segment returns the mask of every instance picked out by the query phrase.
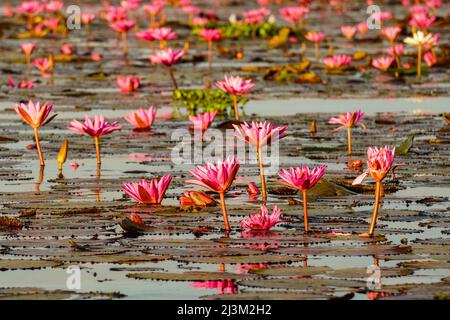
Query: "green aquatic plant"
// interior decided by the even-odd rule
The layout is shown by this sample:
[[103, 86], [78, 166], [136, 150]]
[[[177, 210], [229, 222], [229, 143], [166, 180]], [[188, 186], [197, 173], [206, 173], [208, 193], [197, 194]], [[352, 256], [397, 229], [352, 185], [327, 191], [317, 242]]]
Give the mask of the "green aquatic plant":
[[[211, 89], [206, 90], [204, 89], [178, 89], [173, 92], [173, 99], [175, 103], [175, 106], [184, 106], [189, 113], [190, 114], [195, 114], [198, 112], [212, 112], [216, 111], [221, 114], [228, 114], [233, 108], [233, 97], [226, 92], [221, 90]], [[242, 106], [246, 104], [248, 100], [242, 96], [238, 96], [238, 103]]]

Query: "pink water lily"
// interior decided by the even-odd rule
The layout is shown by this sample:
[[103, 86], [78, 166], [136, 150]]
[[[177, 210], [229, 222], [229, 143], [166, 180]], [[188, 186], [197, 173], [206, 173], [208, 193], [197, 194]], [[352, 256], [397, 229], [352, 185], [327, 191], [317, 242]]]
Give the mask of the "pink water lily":
[[33, 42], [24, 42], [23, 44], [22, 42], [20, 46], [23, 53], [24, 53], [26, 58], [26, 62], [29, 64], [31, 61], [31, 56], [32, 52], [36, 49], [37, 45]]
[[266, 201], [267, 196], [265, 179], [264, 174], [262, 147], [266, 145], [269, 145], [287, 136], [284, 132], [289, 128], [286, 126], [277, 126], [273, 125], [269, 122], [253, 122], [249, 124], [245, 122], [243, 124], [237, 125], [233, 124], [236, 134], [236, 136], [247, 143], [255, 145], [257, 147], [257, 151], [259, 166], [261, 184], [262, 192], [262, 200]]
[[169, 48], [154, 52], [150, 59], [153, 64], [162, 64], [166, 66], [168, 68], [171, 79], [175, 90], [178, 89], [177, 83], [174, 75], [172, 66], [181, 59], [184, 53], [182, 50], [174, 50], [170, 48]]
[[22, 80], [17, 83], [17, 86], [13, 78], [9, 77], [7, 79], [8, 83], [11, 88], [26, 89], [30, 89], [35, 87], [34, 82], [29, 80], [28, 81]]
[[207, 41], [208, 45], [208, 55], [207, 53], [208, 59], [208, 65], [210, 71], [212, 67], [212, 56], [213, 42], [221, 40], [222, 36], [221, 30], [219, 29], [207, 29], [205, 28], [200, 30], [199, 36], [206, 41]]
[[154, 121], [156, 114], [156, 110], [157, 109], [152, 106], [151, 106], [147, 109], [140, 108], [136, 111], [131, 111], [124, 119], [133, 127], [137, 130], [149, 130], [151, 127]]
[[177, 38], [177, 34], [169, 28], [167, 27], [162, 27], [164, 28], [159, 28], [151, 30], [151, 31], [153, 38], [160, 41], [160, 45], [161, 49], [165, 49], [166, 47], [166, 41], [171, 40], [173, 40]]
[[362, 38], [366, 35], [369, 30], [368, 28], [367, 21], [362, 21], [356, 25], [356, 27]]
[[381, 31], [382, 35], [387, 38], [390, 43], [394, 42], [401, 31], [401, 28], [399, 27], [384, 27]]
[[309, 231], [308, 217], [307, 196], [307, 190], [311, 189], [322, 177], [325, 173], [326, 169], [326, 165], [320, 165], [322, 166], [314, 167], [311, 171], [308, 166], [303, 166], [292, 168], [292, 167], [288, 170], [283, 170], [279, 173], [279, 177], [283, 180], [276, 180], [277, 182], [290, 188], [296, 189], [302, 192], [303, 198], [304, 222], [304, 228], [305, 232]]
[[415, 15], [414, 13], [409, 23], [410, 26], [417, 27], [421, 29], [426, 29], [428, 28], [435, 22], [436, 18], [435, 16], [430, 16], [426, 13], [416, 13]]
[[54, 61], [52, 57], [50, 55], [50, 58], [36, 59], [33, 62], [34, 66], [40, 71], [42, 77], [53, 77], [54, 67]]
[[357, 28], [354, 26], [341, 26], [341, 31], [342, 33], [348, 41], [352, 40], [355, 35], [357, 31]]
[[33, 128], [35, 137], [36, 146], [38, 153], [40, 161], [40, 165], [43, 166], [45, 165], [44, 159], [42, 151], [38, 132], [38, 128], [50, 122], [56, 115], [49, 118], [48, 117], [53, 108], [53, 104], [47, 102], [42, 104], [39, 101], [35, 103], [30, 99], [27, 104], [21, 103], [16, 105], [15, 108], [16, 113], [29, 125]]
[[138, 202], [142, 204], [160, 204], [162, 201], [169, 185], [172, 179], [172, 175], [162, 176], [159, 180], [155, 178], [149, 181], [142, 179], [138, 182], [124, 183], [121, 189], [132, 198]]
[[123, 52], [126, 56], [128, 52], [127, 41], [127, 32], [135, 27], [136, 23], [133, 21], [127, 20], [123, 19], [125, 20], [120, 20], [113, 23], [109, 26], [118, 34], [122, 34], [122, 42]]
[[227, 92], [233, 96], [234, 107], [234, 111], [235, 119], [239, 121], [239, 115], [237, 97], [248, 93], [255, 85], [251, 80], [245, 80], [239, 76], [233, 77], [235, 76], [225, 76], [224, 81], [220, 80], [216, 82], [216, 86], [223, 91]]
[[332, 69], [339, 69], [346, 66], [350, 65], [352, 58], [350, 55], [349, 55], [340, 54], [325, 58], [323, 61], [327, 68]]
[[364, 234], [361, 236], [368, 237], [372, 237], [374, 233], [375, 226], [378, 213], [382, 190], [382, 181], [386, 176], [393, 166], [393, 162], [395, 158], [395, 147], [391, 149], [388, 145], [380, 148], [374, 147], [375, 148], [369, 147], [367, 151], [368, 160], [367, 161], [367, 169], [364, 173], [360, 175], [353, 181], [352, 185], [360, 184], [366, 177], [370, 175], [374, 179], [376, 183], [375, 192], [375, 201], [373, 213], [371, 223], [368, 234]]
[[387, 71], [390, 67], [394, 61], [394, 58], [390, 56], [382, 56], [377, 58], [372, 61], [372, 65], [373, 67], [383, 71], [383, 72], [387, 72]]
[[341, 114], [336, 118], [337, 117], [330, 118], [329, 122], [327, 123], [332, 124], [337, 124], [342, 125], [333, 130], [336, 131], [340, 130], [344, 128], [347, 128], [348, 140], [348, 153], [350, 156], [352, 152], [351, 135], [351, 128], [354, 126], [359, 125], [365, 129], [366, 128], [365, 124], [361, 122], [365, 114], [362, 111], [358, 110], [354, 112], [348, 112], [345, 114]]
[[325, 34], [321, 32], [307, 32], [305, 36], [305, 38], [309, 41], [314, 43], [315, 47], [315, 57], [318, 62], [319, 59], [319, 43], [325, 40], [326, 38]]
[[116, 79], [116, 83], [123, 93], [130, 93], [136, 91], [140, 86], [140, 77], [135, 77], [131, 75], [127, 75], [125, 76], [118, 76]]
[[250, 197], [254, 197], [260, 194], [260, 192], [258, 188], [254, 182], [250, 182], [247, 187], [246, 189], [247, 193]]
[[431, 67], [437, 63], [437, 61], [436, 57], [433, 53], [429, 51], [424, 54], [424, 60], [428, 67]]
[[293, 27], [300, 27], [302, 26], [302, 22], [304, 19], [305, 15], [309, 13], [309, 9], [307, 7], [303, 6], [290, 6], [279, 9], [279, 12], [283, 19], [287, 22], [293, 25]]
[[200, 128], [203, 132], [207, 131], [207, 130], [211, 125], [218, 112], [219, 111], [213, 111], [215, 112], [210, 112], [200, 113], [196, 116], [189, 116], [189, 120], [193, 123], [193, 129]]
[[92, 121], [86, 114], [84, 124], [76, 120], [73, 120], [68, 128], [69, 130], [73, 131], [93, 137], [96, 149], [97, 157], [97, 163], [101, 165], [100, 149], [99, 140], [101, 136], [106, 135], [115, 131], [120, 130], [124, 127], [117, 121], [110, 123], [107, 121], [103, 115], [95, 115]]
[[282, 212], [275, 206], [274, 206], [272, 214], [268, 215], [268, 210], [266, 206], [262, 205], [259, 213], [250, 216], [242, 220], [240, 224], [242, 230], [253, 230], [251, 231], [260, 230], [268, 230], [277, 224], [283, 222], [280, 218], [282, 216]]
[[204, 166], [198, 166], [193, 170], [189, 170], [190, 174], [197, 180], [186, 180], [185, 182], [189, 184], [194, 184], [203, 187], [220, 195], [223, 217], [226, 231], [230, 231], [230, 226], [228, 218], [228, 215], [225, 203], [225, 199], [224, 195], [231, 186], [235, 178], [240, 166], [236, 158], [230, 157], [223, 161], [219, 160], [216, 164], [209, 162]]

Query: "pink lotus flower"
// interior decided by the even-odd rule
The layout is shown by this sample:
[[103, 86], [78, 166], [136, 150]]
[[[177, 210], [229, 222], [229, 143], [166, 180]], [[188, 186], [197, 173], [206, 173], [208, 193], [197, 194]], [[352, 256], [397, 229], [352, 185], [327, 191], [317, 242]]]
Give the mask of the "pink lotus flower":
[[266, 201], [267, 196], [265, 179], [264, 174], [263, 160], [262, 151], [262, 146], [269, 145], [287, 136], [284, 132], [289, 128], [286, 126], [275, 126], [268, 122], [252, 122], [250, 125], [245, 122], [239, 125], [233, 125], [236, 132], [236, 136], [247, 143], [255, 145], [257, 148], [260, 176], [262, 192], [262, 200]]
[[415, 14], [414, 14], [409, 22], [409, 25], [423, 29], [427, 29], [429, 27], [435, 22], [436, 18], [435, 16], [428, 16], [428, 14], [422, 13], [417, 13]]
[[91, 60], [95, 62], [101, 61], [103, 58], [103, 56], [99, 53], [95, 53], [95, 52], [91, 54]]
[[20, 45], [22, 51], [25, 55], [27, 63], [30, 63], [31, 61], [31, 56], [32, 52], [36, 49], [36, 44], [32, 42], [25, 42]]
[[70, 166], [73, 170], [77, 170], [79, 166], [80, 165], [76, 162], [72, 162], [71, 161]]
[[328, 57], [323, 60], [324, 64], [330, 69], [338, 69], [351, 64], [352, 58], [350, 55], [339, 54], [331, 57]]
[[175, 89], [178, 89], [177, 83], [174, 75], [172, 66], [181, 59], [184, 53], [182, 50], [173, 50], [170, 48], [154, 52], [150, 59], [153, 64], [163, 64], [168, 67], [169, 74]]
[[60, 18], [48, 18], [43, 21], [43, 25], [49, 29], [53, 32], [55, 33], [57, 30], [61, 20]]
[[271, 215], [268, 214], [267, 206], [262, 205], [259, 213], [250, 216], [242, 220], [240, 224], [242, 230], [253, 230], [251, 231], [260, 230], [268, 230], [277, 224], [284, 221], [280, 220], [282, 212], [275, 206]]
[[121, 189], [132, 198], [138, 202], [142, 204], [160, 204], [163, 199], [167, 189], [172, 179], [172, 175], [168, 175], [162, 177], [159, 181], [156, 178], [151, 180], [149, 183], [146, 179], [142, 179], [138, 182], [124, 183], [124, 185]]
[[341, 31], [342, 33], [348, 41], [352, 40], [355, 35], [357, 31], [357, 28], [354, 26], [341, 26]]
[[159, 14], [162, 9], [163, 9], [164, 6], [165, 5], [153, 3], [155, 4], [145, 5], [142, 8], [143, 10], [148, 16], [153, 17], [154, 17]]
[[429, 8], [434, 9], [439, 9], [442, 5], [442, 0], [425, 0], [425, 3]]
[[183, 196], [180, 197], [179, 201], [181, 206], [183, 207], [200, 206], [204, 207], [214, 205], [216, 204], [215, 200], [210, 196], [204, 192], [202, 191], [185, 191]]
[[143, 222], [139, 215], [135, 214], [137, 213], [133, 213], [130, 215], [130, 219], [131, 221], [141, 225], [143, 225]]
[[250, 197], [255, 196], [260, 194], [260, 192], [258, 188], [255, 183], [251, 182], [250, 182], [246, 189], [247, 191], [247, 193]]
[[205, 26], [209, 23], [209, 19], [201, 17], [195, 17], [192, 21], [192, 25], [195, 26]]
[[371, 14], [370, 19], [377, 20], [381, 21], [381, 22], [385, 20], [389, 20], [393, 18], [393, 16], [391, 12], [375, 12]]
[[31, 14], [35, 14], [41, 11], [42, 9], [42, 7], [39, 1], [33, 1], [22, 1], [16, 8], [16, 9], [18, 13]]
[[74, 48], [72, 44], [62, 44], [60, 48], [61, 52], [65, 55], [72, 55], [74, 52]]
[[223, 91], [227, 92], [233, 96], [234, 108], [235, 119], [239, 121], [239, 115], [237, 102], [237, 96], [243, 95], [248, 93], [250, 89], [256, 85], [250, 80], [245, 80], [237, 75], [236, 77], [230, 76], [225, 76], [225, 81], [216, 81], [216, 86]]
[[404, 53], [404, 45], [402, 44], [398, 44], [393, 47], [389, 47], [387, 50], [388, 54], [391, 54], [389, 55], [399, 57], [402, 56]]
[[120, 130], [124, 127], [117, 121], [110, 123], [106, 121], [104, 115], [95, 115], [93, 121], [85, 114], [85, 120], [83, 124], [76, 120], [73, 120], [68, 128], [70, 130], [93, 137], [96, 149], [97, 159], [97, 164], [101, 165], [100, 147], [99, 142], [100, 136], [105, 135], [118, 130]]
[[118, 76], [116, 79], [116, 83], [123, 93], [130, 93], [136, 91], [140, 86], [140, 79], [139, 77], [135, 77], [131, 75], [128, 75], [124, 76]]
[[167, 27], [162, 27], [164, 28], [159, 28], [151, 30], [153, 37], [158, 40], [163, 41], [172, 40], [177, 38], [177, 34], [169, 28]]
[[431, 67], [437, 63], [437, 60], [435, 56], [432, 52], [428, 52], [424, 54], [424, 60], [429, 68], [430, 67]]
[[121, 33], [127, 32], [135, 27], [136, 23], [134, 21], [126, 20], [120, 20], [118, 21], [113, 23], [109, 26], [115, 31]]
[[40, 71], [42, 76], [45, 77], [52, 76], [53, 72], [54, 64], [53, 59], [43, 58], [45, 59], [35, 59], [33, 62], [34, 66]]
[[387, 72], [387, 71], [393, 63], [394, 59], [392, 56], [382, 56], [372, 61], [372, 66], [378, 69], [384, 71], [382, 72]]
[[326, 38], [325, 34], [321, 32], [307, 32], [305, 36], [306, 39], [312, 42], [316, 43], [324, 41]]
[[376, 181], [375, 194], [375, 201], [373, 213], [370, 227], [368, 233], [361, 236], [366, 237], [371, 237], [373, 236], [377, 218], [382, 190], [382, 180], [384, 179], [391, 168], [395, 157], [395, 147], [392, 149], [386, 145], [385, 147], [377, 148], [378, 147], [373, 148], [369, 147], [367, 153], [368, 157], [367, 164], [368, 169], [362, 174], [355, 179], [352, 184], [354, 185], [359, 184], [369, 175]]
[[112, 22], [120, 21], [122, 20], [126, 20], [127, 16], [127, 12], [124, 8], [120, 7], [111, 7], [113, 6], [109, 7], [105, 17], [107, 21]]
[[11, 77], [8, 77], [8, 83], [11, 88], [26, 89], [31, 89], [35, 87], [34, 82], [32, 81], [28, 81], [22, 80], [16, 85], [14, 81]]
[[271, 11], [266, 8], [257, 8], [259, 9], [254, 9], [246, 11], [243, 13], [244, 17], [244, 23], [250, 25], [255, 24], [259, 24], [263, 23], [266, 17], [270, 15]]
[[81, 18], [82, 23], [87, 26], [90, 25], [95, 18], [96, 17], [95, 14], [89, 13], [82, 13]]
[[193, 128], [200, 128], [203, 132], [207, 131], [207, 130], [211, 125], [218, 112], [214, 111], [215, 112], [209, 112], [201, 113], [196, 116], [189, 116], [189, 120], [193, 123]]
[[369, 31], [368, 26], [366, 21], [363, 21], [359, 23], [356, 26], [356, 27], [362, 38], [368, 31]]
[[394, 42], [400, 32], [401, 32], [401, 28], [397, 27], [386, 27], [381, 30], [382, 35], [386, 37], [390, 42]]
[[336, 131], [340, 130], [344, 128], [347, 128], [348, 134], [348, 153], [350, 156], [352, 152], [351, 137], [351, 128], [354, 126], [359, 125], [365, 129], [366, 127], [361, 121], [364, 116], [364, 113], [359, 110], [352, 113], [350, 112], [345, 113], [347, 114], [340, 114], [338, 118], [331, 118], [328, 123], [331, 124], [338, 124], [342, 125], [333, 130]]
[[298, 25], [304, 18], [307, 13], [309, 13], [309, 9], [307, 7], [301, 6], [287, 6], [289, 7], [284, 7], [279, 10], [280, 14], [285, 21], [293, 25], [294, 27]]
[[427, 14], [429, 10], [426, 6], [420, 5], [414, 5], [410, 7], [409, 10], [412, 15], [419, 14]]
[[186, 183], [198, 185], [211, 191], [219, 193], [221, 201], [223, 218], [224, 218], [225, 228], [226, 232], [230, 230], [230, 225], [228, 220], [228, 216], [226, 208], [224, 194], [230, 187], [239, 169], [239, 164], [234, 157], [229, 157], [223, 162], [219, 160], [215, 165], [209, 162], [204, 166], [198, 166], [193, 170], [189, 171], [193, 177], [198, 180], [187, 180]]
[[50, 13], [54, 13], [58, 12], [62, 10], [64, 6], [64, 3], [60, 1], [50, 1], [46, 3], [43, 6], [44, 11]]
[[308, 166], [302, 166], [294, 168], [290, 167], [289, 171], [283, 170], [279, 173], [279, 177], [285, 181], [275, 180], [279, 183], [291, 188], [297, 189], [301, 191], [303, 195], [304, 224], [304, 228], [305, 232], [309, 231], [308, 217], [307, 198], [307, 190], [311, 189], [322, 177], [325, 173], [326, 169], [326, 165], [321, 165], [310, 170]]
[[156, 113], [156, 109], [152, 106], [151, 106], [146, 110], [140, 108], [136, 111], [131, 111], [125, 118], [126, 121], [136, 129], [139, 130], [149, 130], [151, 127], [154, 121]]
[[31, 100], [29, 100], [27, 105], [22, 103], [16, 105], [15, 110], [20, 117], [28, 124], [33, 128], [35, 137], [36, 146], [38, 153], [40, 161], [40, 165], [43, 166], [45, 165], [44, 159], [40, 143], [38, 132], [38, 128], [45, 125], [51, 121], [56, 115], [52, 116], [47, 121], [47, 118], [53, 108], [53, 104], [45, 102], [42, 106], [40, 102], [35, 103]]
[[128, 11], [133, 11], [137, 9], [141, 1], [142, 0], [121, 0], [120, 3], [121, 7]]
[[201, 38], [203, 38], [205, 41], [212, 42], [220, 40], [222, 38], [222, 34], [220, 29], [209, 29], [203, 28], [205, 29], [201, 29], [199, 34]]
[[145, 41], [153, 41], [156, 39], [153, 36], [153, 32], [150, 30], [142, 30], [144, 31], [139, 31], [135, 33], [135, 36], [139, 39]]

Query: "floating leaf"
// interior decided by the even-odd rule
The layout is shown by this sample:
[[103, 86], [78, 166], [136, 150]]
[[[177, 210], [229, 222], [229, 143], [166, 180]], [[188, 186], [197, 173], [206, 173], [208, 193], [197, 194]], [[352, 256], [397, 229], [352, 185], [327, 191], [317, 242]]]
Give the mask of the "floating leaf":
[[223, 272], [213, 272], [191, 271], [192, 272], [178, 273], [150, 272], [146, 273], [141, 273], [127, 274], [127, 278], [140, 279], [158, 280], [169, 281], [203, 281], [226, 280], [233, 280], [251, 278], [255, 276], [244, 274], [238, 274]]

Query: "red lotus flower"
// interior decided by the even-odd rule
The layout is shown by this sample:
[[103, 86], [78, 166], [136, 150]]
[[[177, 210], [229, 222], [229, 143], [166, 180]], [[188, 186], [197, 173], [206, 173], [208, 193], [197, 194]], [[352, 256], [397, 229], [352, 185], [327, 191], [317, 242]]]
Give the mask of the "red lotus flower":
[[348, 134], [348, 153], [350, 156], [352, 152], [351, 137], [351, 128], [356, 125], [359, 125], [365, 129], [366, 128], [365, 124], [361, 122], [362, 118], [364, 117], [364, 113], [362, 111], [358, 110], [352, 113], [348, 112], [345, 114], [340, 114], [338, 118], [330, 118], [329, 122], [327, 123], [332, 124], [338, 124], [342, 125], [333, 130], [336, 131], [340, 130], [344, 128], [347, 128]]
[[357, 31], [357, 28], [354, 26], [341, 26], [341, 31], [343, 35], [344, 35], [347, 40], [352, 40], [355, 35]]
[[196, 116], [189, 116], [189, 120], [193, 123], [193, 128], [195, 131], [195, 128], [200, 128], [203, 132], [207, 131], [207, 130], [211, 125], [218, 112], [214, 111], [215, 112], [209, 112], [201, 113]]
[[310, 170], [308, 166], [303, 166], [294, 168], [290, 168], [289, 171], [283, 170], [279, 173], [279, 177], [285, 181], [275, 180], [279, 183], [292, 188], [297, 189], [301, 191], [303, 195], [304, 224], [304, 228], [305, 232], [309, 231], [308, 217], [307, 198], [307, 190], [311, 189], [322, 177], [325, 174], [326, 168], [325, 164]]
[[350, 64], [353, 58], [349, 55], [339, 54], [334, 56], [325, 58], [323, 61], [327, 68], [332, 69], [339, 69], [345, 66], [351, 65]]
[[250, 216], [242, 220], [240, 224], [242, 230], [253, 230], [251, 231], [260, 230], [268, 230], [277, 224], [284, 221], [280, 220], [282, 212], [275, 206], [271, 215], [268, 214], [267, 206], [262, 205], [259, 213]]
[[119, 20], [111, 24], [110, 27], [119, 34], [119, 32], [122, 36], [122, 42], [123, 52], [126, 56], [128, 54], [127, 39], [127, 32], [135, 27], [136, 23], [133, 21], [127, 20], [123, 19], [125, 20]]
[[245, 80], [239, 76], [233, 77], [235, 76], [225, 76], [225, 81], [216, 81], [216, 86], [223, 91], [227, 92], [233, 96], [234, 105], [234, 109], [235, 119], [239, 121], [239, 114], [237, 102], [237, 96], [243, 95], [248, 93], [250, 89], [256, 85], [250, 80]]
[[35, 59], [33, 62], [34, 66], [41, 72], [41, 76], [46, 77], [52, 76], [53, 75], [54, 63], [53, 59], [49, 58], [45, 58], [41, 59]]
[[189, 171], [193, 177], [198, 180], [187, 180], [186, 183], [198, 185], [211, 191], [219, 193], [221, 200], [222, 210], [225, 226], [225, 230], [229, 232], [230, 228], [224, 197], [225, 192], [229, 189], [239, 169], [239, 164], [234, 157], [229, 157], [223, 162], [219, 160], [216, 164], [207, 162], [205, 166], [198, 166], [193, 170]]
[[435, 16], [428, 16], [428, 14], [424, 13], [416, 13], [415, 15], [414, 13], [409, 23], [409, 25], [423, 29], [427, 29], [429, 27], [435, 22], [436, 18]]
[[152, 179], [149, 183], [146, 179], [142, 179], [138, 182], [124, 183], [124, 187], [121, 189], [132, 198], [138, 202], [142, 204], [160, 204], [162, 201], [169, 185], [172, 179], [172, 175], [168, 175], [164, 176], [158, 181], [158, 179]]
[[173, 50], [170, 48], [154, 52], [152, 56], [150, 58], [152, 63], [155, 64], [162, 64], [168, 67], [170, 77], [173, 83], [174, 88], [176, 89], [178, 88], [176, 80], [174, 75], [172, 66], [177, 62], [180, 60], [184, 53], [182, 50]]
[[53, 107], [52, 103], [47, 103], [42, 104], [39, 102], [34, 103], [32, 100], [29, 100], [27, 105], [22, 103], [16, 105], [15, 110], [20, 117], [28, 124], [33, 128], [35, 137], [36, 145], [40, 161], [40, 165], [43, 166], [45, 165], [44, 159], [40, 143], [38, 132], [38, 128], [50, 122], [56, 115], [47, 119]]
[[401, 28], [397, 27], [386, 27], [381, 30], [382, 35], [386, 37], [390, 42], [394, 42], [401, 31]]
[[25, 42], [20, 44], [21, 48], [22, 51], [25, 55], [27, 63], [30, 63], [31, 61], [31, 56], [32, 52], [36, 49], [36, 44], [32, 42]]
[[164, 40], [172, 40], [177, 38], [177, 34], [169, 28], [168, 27], [164, 27], [162, 28], [158, 28], [151, 30], [152, 34], [154, 38], [161, 41]]
[[125, 76], [118, 76], [116, 79], [116, 83], [123, 93], [130, 93], [135, 91], [139, 88], [140, 84], [140, 79], [139, 77], [135, 77], [131, 75], [127, 75]]
[[383, 71], [383, 72], [387, 72], [387, 71], [390, 67], [394, 61], [394, 58], [390, 56], [382, 56], [378, 58], [377, 58], [372, 61], [372, 65], [373, 67]]
[[387, 51], [391, 56], [394, 56], [399, 57], [403, 55], [404, 51], [404, 45], [402, 44], [398, 44], [396, 45], [388, 48]]
[[131, 111], [125, 118], [126, 121], [135, 128], [139, 130], [149, 130], [152, 125], [154, 121], [156, 113], [156, 109], [152, 106], [151, 106], [146, 110], [140, 108], [136, 111]]
[[309, 13], [309, 9], [307, 7], [301, 6], [287, 6], [289, 7], [284, 7], [279, 10], [280, 14], [285, 21], [293, 25], [294, 27], [301, 23], [307, 13]]
[[321, 32], [307, 32], [305, 36], [306, 39], [310, 41], [315, 43], [324, 41], [326, 38], [325, 34]]

